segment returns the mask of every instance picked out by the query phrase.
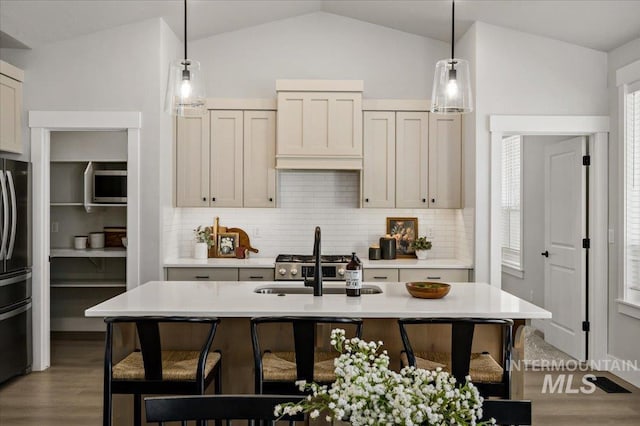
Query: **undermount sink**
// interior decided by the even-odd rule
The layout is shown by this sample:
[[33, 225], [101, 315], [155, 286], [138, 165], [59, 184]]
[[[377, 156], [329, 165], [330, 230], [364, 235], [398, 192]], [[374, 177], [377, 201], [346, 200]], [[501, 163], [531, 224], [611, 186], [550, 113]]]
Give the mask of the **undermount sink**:
[[[296, 294], [313, 294], [313, 288], [300, 286], [301, 287], [279, 286], [270, 286], [268, 287], [259, 287], [254, 290], [255, 293], [262, 294], [275, 294], [279, 295]], [[323, 286], [323, 294], [346, 294], [346, 286], [330, 286]], [[361, 295], [380, 294], [383, 292], [380, 287], [371, 285], [364, 285], [361, 289]]]

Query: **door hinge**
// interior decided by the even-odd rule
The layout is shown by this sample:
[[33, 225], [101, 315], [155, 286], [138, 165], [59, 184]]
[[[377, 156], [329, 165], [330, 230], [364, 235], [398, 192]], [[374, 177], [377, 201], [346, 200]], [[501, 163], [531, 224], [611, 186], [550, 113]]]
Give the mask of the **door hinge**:
[[586, 332], [589, 332], [590, 330], [590, 322], [588, 321], [583, 321], [582, 324], [582, 330]]
[[588, 238], [584, 238], [582, 241], [582, 247], [585, 249], [589, 249], [590, 247], [590, 239]]
[[590, 166], [590, 159], [591, 159], [590, 155], [584, 155], [582, 158], [582, 162], [583, 166]]

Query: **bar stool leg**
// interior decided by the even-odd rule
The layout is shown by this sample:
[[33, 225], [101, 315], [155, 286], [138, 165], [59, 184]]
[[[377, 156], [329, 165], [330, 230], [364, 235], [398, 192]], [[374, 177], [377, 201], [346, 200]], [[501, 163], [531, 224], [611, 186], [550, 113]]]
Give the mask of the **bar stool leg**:
[[141, 426], [141, 395], [139, 394], [134, 394], [134, 425], [137, 426]]

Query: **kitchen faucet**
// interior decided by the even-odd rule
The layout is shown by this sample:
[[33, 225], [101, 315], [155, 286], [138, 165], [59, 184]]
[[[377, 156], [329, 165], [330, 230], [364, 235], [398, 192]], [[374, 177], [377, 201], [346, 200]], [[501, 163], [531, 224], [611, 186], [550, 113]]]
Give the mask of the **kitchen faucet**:
[[315, 229], [314, 241], [313, 254], [315, 263], [313, 275], [313, 280], [307, 280], [305, 274], [304, 285], [307, 286], [313, 286], [314, 292], [313, 290], [314, 296], [322, 296], [322, 278], [321, 255], [321, 231], [319, 225]]

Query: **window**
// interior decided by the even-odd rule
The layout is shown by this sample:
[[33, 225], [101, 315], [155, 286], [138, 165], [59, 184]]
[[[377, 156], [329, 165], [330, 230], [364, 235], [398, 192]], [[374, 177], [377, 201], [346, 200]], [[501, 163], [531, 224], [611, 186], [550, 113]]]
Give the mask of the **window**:
[[627, 90], [624, 96], [624, 131], [625, 153], [625, 277], [625, 290], [624, 299], [633, 302], [640, 302], [640, 82], [627, 86]]
[[521, 149], [522, 143], [521, 136], [512, 136], [503, 138], [502, 161], [502, 207], [501, 211], [502, 217], [502, 257], [503, 271], [505, 266], [520, 271], [522, 270], [521, 227], [522, 221], [521, 198]]

